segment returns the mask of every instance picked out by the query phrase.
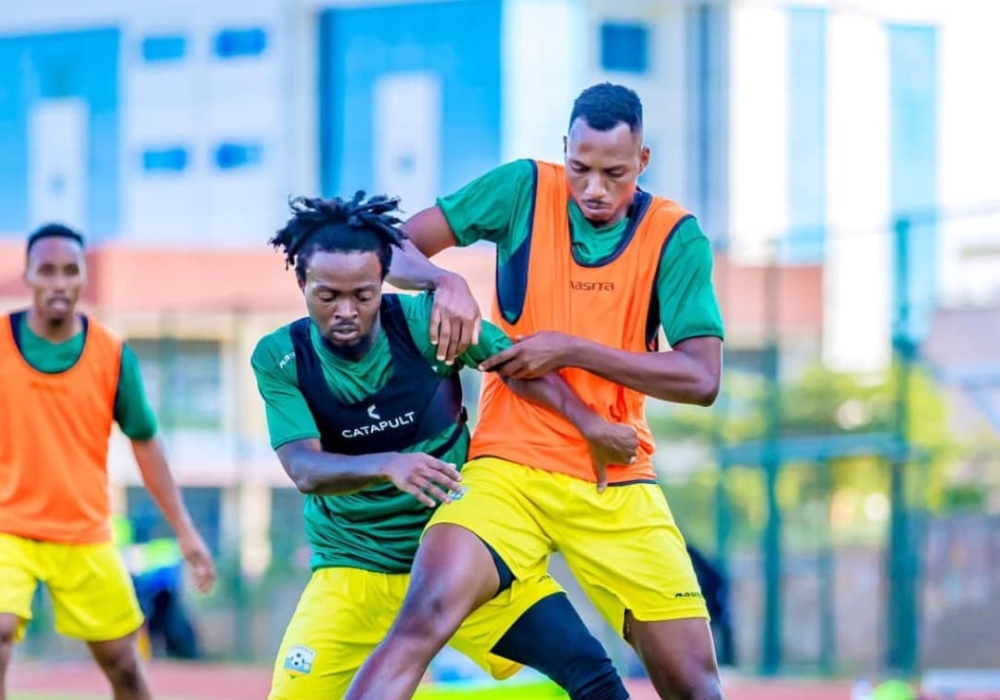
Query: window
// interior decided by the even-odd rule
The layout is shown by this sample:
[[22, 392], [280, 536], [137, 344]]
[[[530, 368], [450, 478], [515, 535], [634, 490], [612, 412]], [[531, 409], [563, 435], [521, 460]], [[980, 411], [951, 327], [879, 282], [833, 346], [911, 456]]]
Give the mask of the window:
[[263, 147], [257, 143], [243, 143], [227, 142], [219, 145], [215, 151], [215, 165], [222, 170], [228, 170], [259, 165], [263, 158]]
[[648, 31], [645, 26], [638, 24], [608, 22], [601, 25], [600, 34], [601, 66], [606, 71], [637, 73], [645, 73], [647, 68]]
[[228, 29], [220, 31], [215, 37], [214, 46], [215, 55], [224, 59], [261, 55], [266, 48], [267, 38], [265, 31], [260, 28], [249, 28], [247, 29]]
[[142, 152], [142, 166], [144, 171], [148, 173], [181, 172], [187, 168], [189, 160], [188, 150], [183, 147], [170, 147], [159, 149], [148, 149]]
[[176, 61], [182, 59], [186, 52], [186, 39], [182, 36], [165, 36], [152, 36], [144, 38], [142, 42], [142, 57], [148, 63], [156, 63]]
[[131, 340], [129, 345], [138, 358], [148, 398], [164, 430], [181, 429], [219, 430], [222, 426], [222, 373], [221, 342], [208, 340], [182, 340], [163, 338]]

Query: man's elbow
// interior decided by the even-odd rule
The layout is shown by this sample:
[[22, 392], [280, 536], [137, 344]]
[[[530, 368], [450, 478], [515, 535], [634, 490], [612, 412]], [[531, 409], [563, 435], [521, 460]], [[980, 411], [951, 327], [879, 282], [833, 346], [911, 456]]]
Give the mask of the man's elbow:
[[304, 472], [294, 473], [292, 477], [293, 482], [297, 490], [304, 495], [313, 495], [317, 494], [320, 488], [320, 483], [311, 472], [305, 471]]
[[714, 404], [720, 391], [720, 377], [713, 373], [705, 376], [698, 382], [693, 393], [693, 404], [703, 407], [709, 407]]
[[307, 495], [311, 495], [316, 494], [320, 486], [319, 481], [311, 470], [303, 467], [293, 462], [287, 465], [286, 470], [297, 490], [301, 493]]

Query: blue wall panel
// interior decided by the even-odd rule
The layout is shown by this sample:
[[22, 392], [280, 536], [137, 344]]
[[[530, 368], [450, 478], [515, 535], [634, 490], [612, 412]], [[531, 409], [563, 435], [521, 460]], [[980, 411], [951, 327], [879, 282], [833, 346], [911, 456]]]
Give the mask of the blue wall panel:
[[826, 217], [826, 143], [827, 139], [826, 120], [826, 11], [821, 9], [794, 8], [789, 10], [789, 70], [788, 193], [790, 226], [784, 248], [784, 258], [790, 262], [817, 263], [823, 261]]
[[910, 270], [908, 295], [911, 306], [911, 324], [909, 330], [917, 339], [927, 332], [936, 295], [936, 258], [938, 229], [932, 218], [927, 219], [937, 205], [938, 91], [938, 41], [936, 28], [921, 26], [890, 26], [889, 31], [890, 53], [890, 111], [891, 129], [890, 204], [895, 216], [916, 212], [922, 214], [923, 220], [912, 227], [909, 251]]
[[729, 241], [729, 139], [730, 31], [729, 8], [719, 5], [704, 4], [691, 7], [687, 12], [687, 67], [686, 78], [688, 101], [688, 132], [689, 138], [688, 161], [689, 185], [686, 203], [698, 218], [705, 233], [719, 248], [725, 248]]
[[373, 88], [380, 76], [405, 71], [430, 71], [440, 76], [442, 87], [442, 116], [440, 153], [441, 181], [436, 187], [443, 195], [501, 162], [501, 0], [464, 0], [460, 2], [438, 2], [330, 10], [323, 13], [320, 24], [320, 100], [321, 185], [324, 195], [351, 194], [357, 189], [371, 190], [374, 185]]
[[84, 31], [0, 38], [0, 231], [22, 233], [29, 224], [28, 117], [33, 101], [74, 96], [86, 100], [89, 109], [87, 175], [87, 234], [91, 240], [100, 240], [118, 231], [120, 177], [119, 168], [120, 128], [119, 105], [119, 32], [115, 28]]

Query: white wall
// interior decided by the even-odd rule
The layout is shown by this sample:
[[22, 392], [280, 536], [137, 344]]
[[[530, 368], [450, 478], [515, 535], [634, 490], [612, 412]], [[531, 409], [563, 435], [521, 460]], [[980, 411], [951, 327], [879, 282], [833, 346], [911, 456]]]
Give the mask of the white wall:
[[[592, 84], [606, 81], [626, 85], [638, 93], [643, 103], [645, 140], [652, 152], [650, 165], [641, 182], [644, 188], [659, 195], [685, 203], [689, 186], [687, 175], [688, 152], [687, 37], [687, 4], [680, 2], [651, 3], [633, 0], [591, 0], [586, 24], [586, 66], [585, 81], [574, 93], [564, 111], [567, 119], [572, 100], [580, 90]], [[600, 28], [604, 22], [634, 23], [644, 25], [648, 31], [648, 63], [646, 73], [604, 71], [601, 65]]]
[[733, 8], [731, 23], [731, 108], [730, 133], [731, 251], [736, 261], [761, 265], [768, 260], [772, 251], [771, 243], [782, 238], [788, 226], [788, 17], [784, 8], [750, 5]]
[[944, 303], [951, 305], [996, 303], [1000, 300], [1000, 129], [1000, 93], [995, 89], [997, 68], [1000, 64], [1000, 42], [996, 41], [995, 29], [1000, 21], [1000, 3], [960, 0], [949, 4], [948, 16], [940, 37], [939, 186], [941, 202], [945, 209], [941, 227], [942, 240], [939, 285]]
[[833, 13], [828, 19], [827, 182], [828, 239], [824, 284], [824, 359], [832, 368], [872, 372], [885, 367], [891, 351], [890, 305], [891, 243], [889, 224], [889, 163], [890, 155], [888, 42], [884, 26], [877, 18], [858, 14]]
[[585, 5], [577, 0], [506, 0], [502, 12], [502, 89], [501, 152], [503, 162], [525, 157], [562, 163], [562, 144], [573, 99], [585, 85], [587, 24]]

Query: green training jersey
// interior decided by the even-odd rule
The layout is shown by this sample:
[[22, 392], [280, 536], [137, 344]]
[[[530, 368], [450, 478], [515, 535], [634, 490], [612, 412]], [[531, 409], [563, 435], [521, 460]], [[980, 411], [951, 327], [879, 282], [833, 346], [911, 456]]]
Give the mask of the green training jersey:
[[[146, 396], [137, 357], [127, 345], [123, 344], [119, 376], [114, 409], [114, 417], [124, 435], [134, 440], [149, 440], [157, 434], [157, 422]], [[48, 374], [58, 374], [66, 371], [75, 365], [84, 350], [85, 338], [83, 331], [62, 342], [53, 343], [32, 332], [25, 314], [21, 319], [19, 330], [20, 338], [20, 349], [25, 361], [37, 371]]]
[[[534, 174], [532, 161], [519, 160], [498, 167], [437, 202], [449, 223], [460, 246], [467, 246], [483, 239], [495, 243], [500, 263], [507, 261], [528, 237], [532, 223], [534, 196]], [[712, 281], [713, 258], [710, 243], [693, 217], [682, 222], [665, 247], [656, 280], [661, 322], [668, 342], [673, 346], [685, 339], [702, 336], [724, 337], [723, 323]], [[569, 200], [570, 231], [574, 257], [584, 264], [593, 264], [613, 254], [626, 232], [628, 220], [598, 228], [588, 221], [574, 201]]]
[[[391, 484], [378, 484], [354, 493], [326, 496], [306, 496], [304, 509], [306, 527], [313, 546], [311, 568], [348, 567], [387, 573], [409, 572], [421, 534], [433, 511]], [[264, 404], [271, 446], [275, 449], [294, 441], [320, 438], [320, 431], [304, 396], [300, 390], [290, 325], [285, 325], [259, 341], [250, 360]], [[338, 402], [355, 404], [375, 395], [393, 374], [390, 346], [384, 331], [373, 342], [371, 349], [357, 362], [340, 357], [326, 347], [315, 325], [310, 326], [310, 336], [328, 386]], [[500, 328], [484, 322], [478, 344], [469, 347], [452, 367], [436, 361], [436, 348], [429, 340], [433, 296], [429, 292], [417, 295], [398, 295], [415, 346], [442, 378], [456, 374], [463, 366], [475, 368], [485, 359], [510, 346], [510, 341]], [[466, 458], [470, 434], [465, 428], [461, 437], [440, 459], [461, 468]], [[433, 438], [415, 444], [405, 451], [430, 453], [445, 445], [455, 427], [450, 427]], [[376, 549], [367, 545], [373, 541], [386, 544]], [[400, 537], [406, 531], [411, 537]]]

